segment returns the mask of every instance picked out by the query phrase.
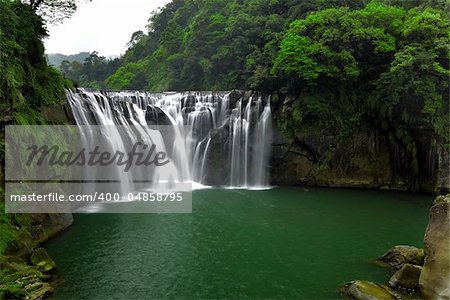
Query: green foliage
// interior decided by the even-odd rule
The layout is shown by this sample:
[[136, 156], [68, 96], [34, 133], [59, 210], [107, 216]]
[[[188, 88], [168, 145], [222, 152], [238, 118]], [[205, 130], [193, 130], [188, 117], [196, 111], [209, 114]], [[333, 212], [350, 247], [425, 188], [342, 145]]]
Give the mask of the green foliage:
[[61, 23], [65, 19], [71, 17], [76, 10], [77, 6], [77, 0], [22, 0], [22, 2], [44, 19], [48, 23], [54, 23], [52, 24]]
[[64, 74], [65, 77], [77, 85], [89, 88], [101, 89], [106, 88], [107, 84], [105, 83], [106, 79], [120, 67], [120, 59], [117, 58], [110, 60], [103, 56], [99, 56], [97, 52], [91, 52], [81, 63], [77, 60], [70, 61], [66, 60], [62, 61], [59, 67], [60, 71]]
[[[140, 62], [127, 64], [121, 67], [111, 76], [107, 78], [106, 83], [108, 88], [117, 90], [130, 89], [139, 89], [140, 86], [145, 85], [145, 78], [141, 75], [144, 73], [147, 66], [146, 61], [138, 61]], [[138, 80], [144, 80], [143, 84]]]
[[399, 8], [386, 6], [376, 2], [372, 2], [363, 9], [359, 10], [351, 10], [347, 8], [330, 9], [312, 13], [307, 18], [294, 21], [287, 32], [285, 37], [281, 43], [280, 51], [275, 61], [273, 72], [290, 76], [296, 76], [310, 83], [315, 83], [320, 76], [341, 80], [352, 81], [364, 76], [370, 76], [373, 69], [368, 67], [373, 63], [371, 58], [375, 57], [380, 60], [388, 60], [396, 48], [396, 35], [400, 34], [400, 25], [405, 12]]
[[0, 103], [4, 106], [8, 106], [10, 110], [20, 110], [24, 105], [33, 108], [39, 108], [43, 105], [48, 105], [59, 101], [64, 98], [63, 89], [65, 82], [61, 75], [53, 68], [48, 66], [44, 54], [44, 47], [41, 40], [46, 36], [43, 22], [28, 5], [24, 5], [18, 1], [12, 1], [0, 0], [0, 5], [2, 13], [0, 15], [0, 47], [0, 86]]
[[[446, 12], [430, 8], [414, 8], [408, 9], [390, 6], [374, 1], [359, 10], [352, 10], [348, 8], [335, 8], [311, 13], [306, 18], [293, 21], [283, 39], [272, 70], [277, 76], [296, 77], [307, 85], [320, 85], [320, 90], [316, 88], [303, 89], [303, 93], [315, 95], [314, 106], [308, 105], [309, 96], [299, 100], [304, 112], [313, 111], [306, 120], [325, 123], [331, 128], [340, 128], [339, 124], [330, 124], [323, 112], [327, 110], [335, 116], [327, 116], [337, 120], [339, 115], [345, 115], [349, 112], [364, 111], [366, 120], [388, 131], [393, 127], [399, 127], [412, 129], [430, 127], [442, 138], [448, 138], [448, 68], [449, 20]], [[328, 101], [322, 102], [317, 94], [328, 94]], [[292, 129], [299, 128], [306, 123], [302, 122]], [[341, 106], [333, 106], [337, 101]]]
[[[50, 5], [55, 4], [59, 1], [30, 1], [27, 5], [17, 0], [0, 0], [0, 103], [1, 111], [5, 120], [9, 120], [18, 125], [35, 125], [45, 123], [40, 112], [42, 106], [49, 105], [65, 99], [64, 87], [69, 85], [56, 69], [47, 65], [42, 40], [47, 34], [42, 18], [36, 14], [37, 2]], [[0, 260], [6, 250], [18, 246], [25, 237], [29, 237], [31, 222], [29, 215], [19, 214], [5, 214], [3, 187], [0, 187]], [[12, 281], [4, 280], [2, 271], [0, 274], [3, 284], [0, 290], [0, 297], [10, 297], [24, 298], [24, 291]], [[0, 163], [4, 166], [5, 155], [4, 131], [0, 135]], [[4, 180], [4, 174], [0, 174], [0, 178]]]
[[[31, 224], [31, 219], [28, 215], [22, 214], [5, 214], [5, 207], [3, 202], [0, 202], [0, 259], [4, 254], [8, 247], [15, 244], [20, 241], [21, 238], [28, 234]], [[4, 193], [2, 189], [0, 191], [0, 195], [4, 200]]]
[[[262, 90], [276, 90], [277, 80], [270, 72], [273, 58], [277, 51], [277, 39], [287, 25], [288, 15], [293, 14], [290, 8], [295, 1], [283, 0], [275, 1], [263, 0], [240, 1], [236, 0], [178, 1], [171, 2], [159, 11], [153, 13], [148, 26], [149, 32], [144, 36], [140, 33], [134, 34], [130, 48], [122, 59], [124, 68], [119, 68], [116, 73], [108, 79], [108, 85], [112, 87], [120, 86], [129, 88], [131, 76], [129, 63], [145, 60], [149, 67], [139, 73], [144, 78], [135, 83], [138, 89], [160, 90], [164, 89], [175, 90], [221, 90], [250, 87]], [[311, 10], [320, 4], [302, 8], [302, 13]]]

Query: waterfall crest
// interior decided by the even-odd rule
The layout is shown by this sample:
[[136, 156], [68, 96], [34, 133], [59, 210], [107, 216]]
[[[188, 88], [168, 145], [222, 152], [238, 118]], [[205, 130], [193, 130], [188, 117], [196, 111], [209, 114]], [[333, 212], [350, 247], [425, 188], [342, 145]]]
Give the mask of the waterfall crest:
[[[231, 188], [267, 188], [269, 184], [268, 172], [272, 138], [272, 122], [270, 98], [261, 96], [246, 98], [235, 93], [217, 92], [152, 93], [126, 91], [120, 92], [103, 92], [80, 89], [76, 92], [68, 91], [66, 93], [76, 121], [79, 126], [90, 125], [114, 125], [124, 129], [111, 129], [111, 147], [122, 148], [126, 140], [134, 141], [143, 136], [148, 136], [149, 141], [156, 144], [169, 154], [176, 179], [182, 181], [190, 181], [205, 185], [225, 186]], [[156, 125], [167, 125], [173, 130], [169, 138], [164, 132], [156, 133], [149, 127]], [[157, 174], [140, 174], [153, 179], [159, 179]], [[133, 182], [133, 178], [123, 178], [127, 182]], [[89, 144], [89, 137], [86, 137], [84, 142]], [[134, 189], [139, 188], [135, 186], [126, 189]], [[134, 176], [128, 173], [123, 176]]]

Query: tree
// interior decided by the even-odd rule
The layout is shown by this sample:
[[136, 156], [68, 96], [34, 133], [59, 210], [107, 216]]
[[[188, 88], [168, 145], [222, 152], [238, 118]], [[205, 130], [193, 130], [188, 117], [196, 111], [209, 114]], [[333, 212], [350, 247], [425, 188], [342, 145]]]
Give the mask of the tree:
[[0, 101], [2, 105], [7, 104], [10, 111], [15, 111], [26, 108], [35, 109], [62, 99], [64, 84], [62, 76], [53, 68], [48, 66], [44, 54], [44, 46], [41, 39], [46, 36], [46, 30], [44, 29], [42, 20], [29, 5], [25, 5], [18, 1], [0, 0], [0, 7], [2, 12], [0, 16], [0, 63]]
[[[65, 19], [71, 17], [76, 10], [77, 6], [77, 0], [22, 0], [22, 2], [30, 7], [34, 11], [39, 15], [48, 23], [56, 24], [61, 22]], [[87, 1], [92, 1], [90, 0], [84, 0]]]
[[135, 46], [141, 39], [145, 37], [145, 36], [144, 32], [140, 30], [133, 33], [131, 38], [129, 42], [127, 43], [127, 47], [130, 48]]

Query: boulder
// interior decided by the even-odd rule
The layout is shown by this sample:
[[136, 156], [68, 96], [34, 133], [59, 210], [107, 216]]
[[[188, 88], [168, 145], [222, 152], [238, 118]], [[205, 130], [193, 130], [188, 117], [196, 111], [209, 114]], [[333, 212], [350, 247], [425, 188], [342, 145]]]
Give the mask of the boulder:
[[378, 259], [396, 269], [401, 269], [404, 264], [423, 265], [424, 257], [424, 250], [411, 246], [405, 246], [401, 245], [399, 246], [395, 246], [382, 256]]
[[450, 300], [450, 227], [450, 217], [449, 208], [450, 194], [445, 197], [438, 197], [430, 211], [430, 220], [425, 235], [425, 260], [422, 272], [420, 278], [420, 288], [426, 300]]
[[358, 281], [353, 281], [346, 284], [342, 287], [342, 292], [347, 299], [356, 300], [395, 300], [400, 299], [390, 291], [389, 292], [389, 288], [379, 284], [367, 281], [362, 281], [356, 280]]
[[48, 273], [53, 271], [56, 267], [55, 263], [48, 254], [44, 248], [39, 248], [35, 250], [31, 256], [31, 261], [34, 266], [38, 267], [39, 270], [44, 273]]
[[407, 290], [412, 291], [419, 289], [419, 278], [423, 267], [419, 266], [410, 264], [404, 264], [401, 269], [394, 274], [389, 281], [389, 285], [394, 288]]
[[37, 285], [34, 286], [35, 289], [29, 292], [29, 294], [28, 299], [32, 300], [43, 299], [48, 298], [54, 291], [52, 287], [47, 283], [40, 283], [39, 286]]

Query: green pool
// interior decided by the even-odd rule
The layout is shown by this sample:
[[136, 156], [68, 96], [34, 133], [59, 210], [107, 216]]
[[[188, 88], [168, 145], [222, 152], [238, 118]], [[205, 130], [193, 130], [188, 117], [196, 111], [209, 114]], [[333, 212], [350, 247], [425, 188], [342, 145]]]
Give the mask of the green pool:
[[74, 226], [46, 246], [57, 265], [60, 284], [55, 293], [55, 299], [141, 299], [145, 298], [184, 299], [226, 298], [303, 299], [339, 299], [339, 287], [348, 280], [361, 279], [386, 282], [391, 274], [390, 270], [376, 266], [373, 261], [393, 245], [406, 244], [422, 247], [424, 233], [428, 219], [428, 211], [433, 197], [404, 193], [342, 189], [306, 189], [294, 187], [281, 187], [265, 191], [223, 190], [215, 189], [193, 191], [193, 213], [184, 215], [102, 214], [76, 215]]

